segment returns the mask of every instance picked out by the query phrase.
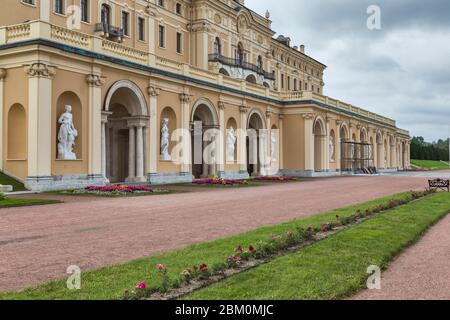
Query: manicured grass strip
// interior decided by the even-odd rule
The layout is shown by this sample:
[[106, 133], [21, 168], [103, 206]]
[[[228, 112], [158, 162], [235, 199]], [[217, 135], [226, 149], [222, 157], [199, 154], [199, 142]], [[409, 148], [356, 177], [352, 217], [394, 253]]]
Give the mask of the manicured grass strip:
[[22, 183], [8, 176], [1, 172], [0, 173], [0, 184], [3, 185], [9, 185], [13, 186], [13, 191], [25, 191], [27, 190]]
[[40, 205], [53, 204], [60, 203], [60, 201], [53, 200], [35, 199], [23, 199], [11, 198], [7, 198], [4, 200], [0, 201], [0, 208], [18, 207], [27, 206], [33, 206]]
[[389, 262], [406, 247], [417, 241], [428, 227], [450, 212], [450, 195], [446, 193], [439, 193], [398, 208], [376, 217], [299, 251], [276, 259], [269, 263], [238, 275], [187, 296], [186, 299], [336, 299], [351, 295], [364, 287], [368, 276], [366, 270], [371, 265], [377, 265], [385, 269]]
[[444, 162], [428, 160], [411, 160], [411, 164], [420, 168], [432, 170], [439, 170], [450, 169], [450, 168], [449, 164], [444, 163]]
[[[209, 265], [220, 263], [240, 244], [246, 247], [251, 244], [255, 245], [260, 241], [265, 241], [273, 234], [282, 234], [297, 227], [318, 226], [325, 221], [331, 221], [336, 219], [336, 215], [343, 217], [352, 215], [358, 209], [362, 210], [382, 204], [386, 204], [390, 199], [404, 199], [409, 193], [399, 194], [331, 211], [300, 220], [295, 220], [282, 224], [264, 227], [242, 234], [218, 240], [202, 243], [178, 250], [167, 252], [150, 257], [133, 261], [125, 264], [108, 267], [89, 272], [82, 273], [81, 284], [81, 290], [67, 291], [65, 280], [52, 282], [17, 293], [0, 294], [0, 299], [123, 299], [123, 288], [134, 288], [138, 281], [154, 282], [149, 274], [155, 274], [155, 267], [159, 262], [167, 265], [169, 277], [177, 277], [187, 267], [203, 262]], [[173, 233], [173, 237], [178, 236]]]

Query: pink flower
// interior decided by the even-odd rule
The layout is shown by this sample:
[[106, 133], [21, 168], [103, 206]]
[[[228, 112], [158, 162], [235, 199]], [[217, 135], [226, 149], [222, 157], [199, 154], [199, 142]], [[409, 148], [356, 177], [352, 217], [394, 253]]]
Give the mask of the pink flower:
[[241, 259], [242, 258], [238, 257], [236, 259], [236, 265], [239, 266], [241, 265]]
[[156, 268], [160, 271], [165, 271], [166, 270], [166, 266], [163, 264], [157, 264]]
[[145, 282], [141, 282], [137, 284], [135, 288], [136, 289], [146, 289], [147, 286]]

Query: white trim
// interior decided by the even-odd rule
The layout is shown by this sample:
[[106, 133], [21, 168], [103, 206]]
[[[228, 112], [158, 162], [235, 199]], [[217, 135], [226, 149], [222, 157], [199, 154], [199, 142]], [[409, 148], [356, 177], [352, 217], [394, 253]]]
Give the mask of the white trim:
[[144, 95], [138, 86], [134, 83], [129, 80], [119, 80], [112, 85], [108, 91], [107, 95], [105, 99], [104, 109], [105, 111], [109, 111], [110, 102], [112, 97], [117, 90], [121, 88], [127, 88], [131, 90], [136, 96], [140, 102], [140, 106], [138, 106], [140, 109], [140, 115], [147, 116], [148, 114], [148, 109], [146, 101]]

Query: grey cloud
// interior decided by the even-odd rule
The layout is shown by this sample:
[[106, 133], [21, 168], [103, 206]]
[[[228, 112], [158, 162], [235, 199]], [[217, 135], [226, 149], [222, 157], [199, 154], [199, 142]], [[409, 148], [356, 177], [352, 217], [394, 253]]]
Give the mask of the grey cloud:
[[[430, 141], [447, 136], [450, 123], [450, 30], [450, 1], [446, 0], [423, 1], [419, 0], [381, 0], [377, 1], [365, 0], [246, 0], [246, 5], [261, 14], [270, 9], [273, 28], [276, 32], [290, 36], [295, 44], [305, 43], [307, 53], [329, 66], [325, 74], [325, 94], [396, 119], [398, 126], [410, 130], [412, 135], [422, 135]], [[377, 31], [369, 31], [366, 26], [367, 15], [366, 8], [374, 3], [381, 7], [382, 29]]]

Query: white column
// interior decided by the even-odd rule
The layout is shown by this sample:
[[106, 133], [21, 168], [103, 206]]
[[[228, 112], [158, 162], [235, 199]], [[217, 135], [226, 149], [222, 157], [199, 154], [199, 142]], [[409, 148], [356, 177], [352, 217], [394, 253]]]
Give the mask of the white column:
[[242, 130], [238, 130], [238, 135], [237, 139], [238, 143], [238, 161], [240, 164], [240, 169], [241, 173], [247, 173], [247, 149], [246, 142], [247, 136], [246, 132], [247, 128], [247, 118], [248, 108], [245, 106], [241, 106], [240, 109], [240, 129]]
[[134, 181], [136, 174], [135, 166], [136, 162], [135, 145], [136, 147], [135, 138], [135, 127], [133, 126], [129, 126], [129, 159], [128, 163], [129, 167], [128, 171], [128, 176], [127, 181], [132, 182]]
[[315, 142], [314, 140], [313, 129], [314, 115], [309, 113], [310, 114], [305, 114], [303, 115], [304, 121], [304, 126], [305, 130], [304, 134], [305, 138], [305, 171], [309, 171], [314, 172], [315, 168], [314, 149]]
[[342, 121], [338, 120], [336, 122], [337, 126], [336, 127], [334, 147], [335, 157], [336, 169], [337, 171], [341, 171], [341, 145], [341, 138], [342, 140], [341, 133], [341, 129]]
[[329, 149], [330, 133], [330, 129], [329, 120], [326, 120], [325, 126], [326, 130], [326, 134], [324, 138], [325, 139], [325, 143], [323, 144], [324, 152], [323, 151], [324, 159], [324, 164], [323, 169], [328, 172], [330, 169], [330, 160], [331, 155], [329, 153]]
[[101, 171], [104, 178], [106, 178], [106, 122], [102, 121], [101, 128], [101, 150], [102, 148], [101, 157]]
[[147, 160], [147, 167], [150, 174], [157, 174], [157, 166], [160, 152], [158, 150], [158, 136], [159, 138], [158, 129], [158, 108], [157, 104], [158, 96], [160, 93], [160, 89], [153, 86], [149, 86], [148, 90], [150, 105], [150, 127], [148, 131], [149, 149], [149, 153], [146, 158]]
[[27, 132], [28, 152], [28, 177], [34, 180], [39, 177], [47, 177], [51, 176], [51, 170], [52, 122], [51, 113], [52, 115], [52, 79], [56, 72], [54, 68], [44, 63], [37, 62], [25, 68], [29, 76], [28, 87], [28, 128]]
[[137, 181], [141, 182], [145, 182], [144, 171], [144, 146], [143, 131], [143, 127], [140, 123], [136, 128], [136, 175]]
[[155, 66], [156, 62], [155, 49], [157, 45], [155, 37], [156, 32], [155, 29], [155, 19], [153, 14], [152, 13], [149, 15], [148, 22], [148, 30], [149, 50], [149, 60], [148, 62], [150, 66]]
[[191, 146], [190, 118], [190, 103], [192, 98], [189, 93], [180, 93], [181, 111], [181, 123], [183, 131], [183, 138], [182, 136], [183, 144], [183, 159], [181, 167], [181, 173], [185, 175], [192, 173], [190, 163], [192, 162], [191, 151], [192, 147]]
[[4, 108], [4, 80], [6, 76], [6, 69], [0, 69], [0, 171], [3, 171], [4, 167], [3, 168], [4, 160], [4, 156], [3, 141], [6, 135], [3, 131], [3, 115], [5, 111]]
[[51, 0], [40, 0], [40, 20], [45, 22], [49, 22], [50, 20], [50, 4]]
[[101, 88], [104, 82], [100, 75], [95, 74], [91, 74], [87, 76], [86, 80], [89, 86], [89, 114], [88, 145], [88, 174], [91, 176], [98, 176], [102, 174], [102, 129], [101, 125], [102, 121]]
[[283, 123], [284, 115], [279, 115], [279, 169], [282, 170], [284, 169], [284, 152], [283, 133]]
[[225, 123], [225, 106], [223, 102], [219, 102], [219, 128], [220, 134], [218, 138], [221, 138], [218, 142], [217, 147], [218, 147], [217, 154], [219, 161], [218, 166], [219, 174], [220, 174], [224, 173], [225, 169], [226, 154], [225, 149], [225, 140], [227, 136], [227, 129]]

